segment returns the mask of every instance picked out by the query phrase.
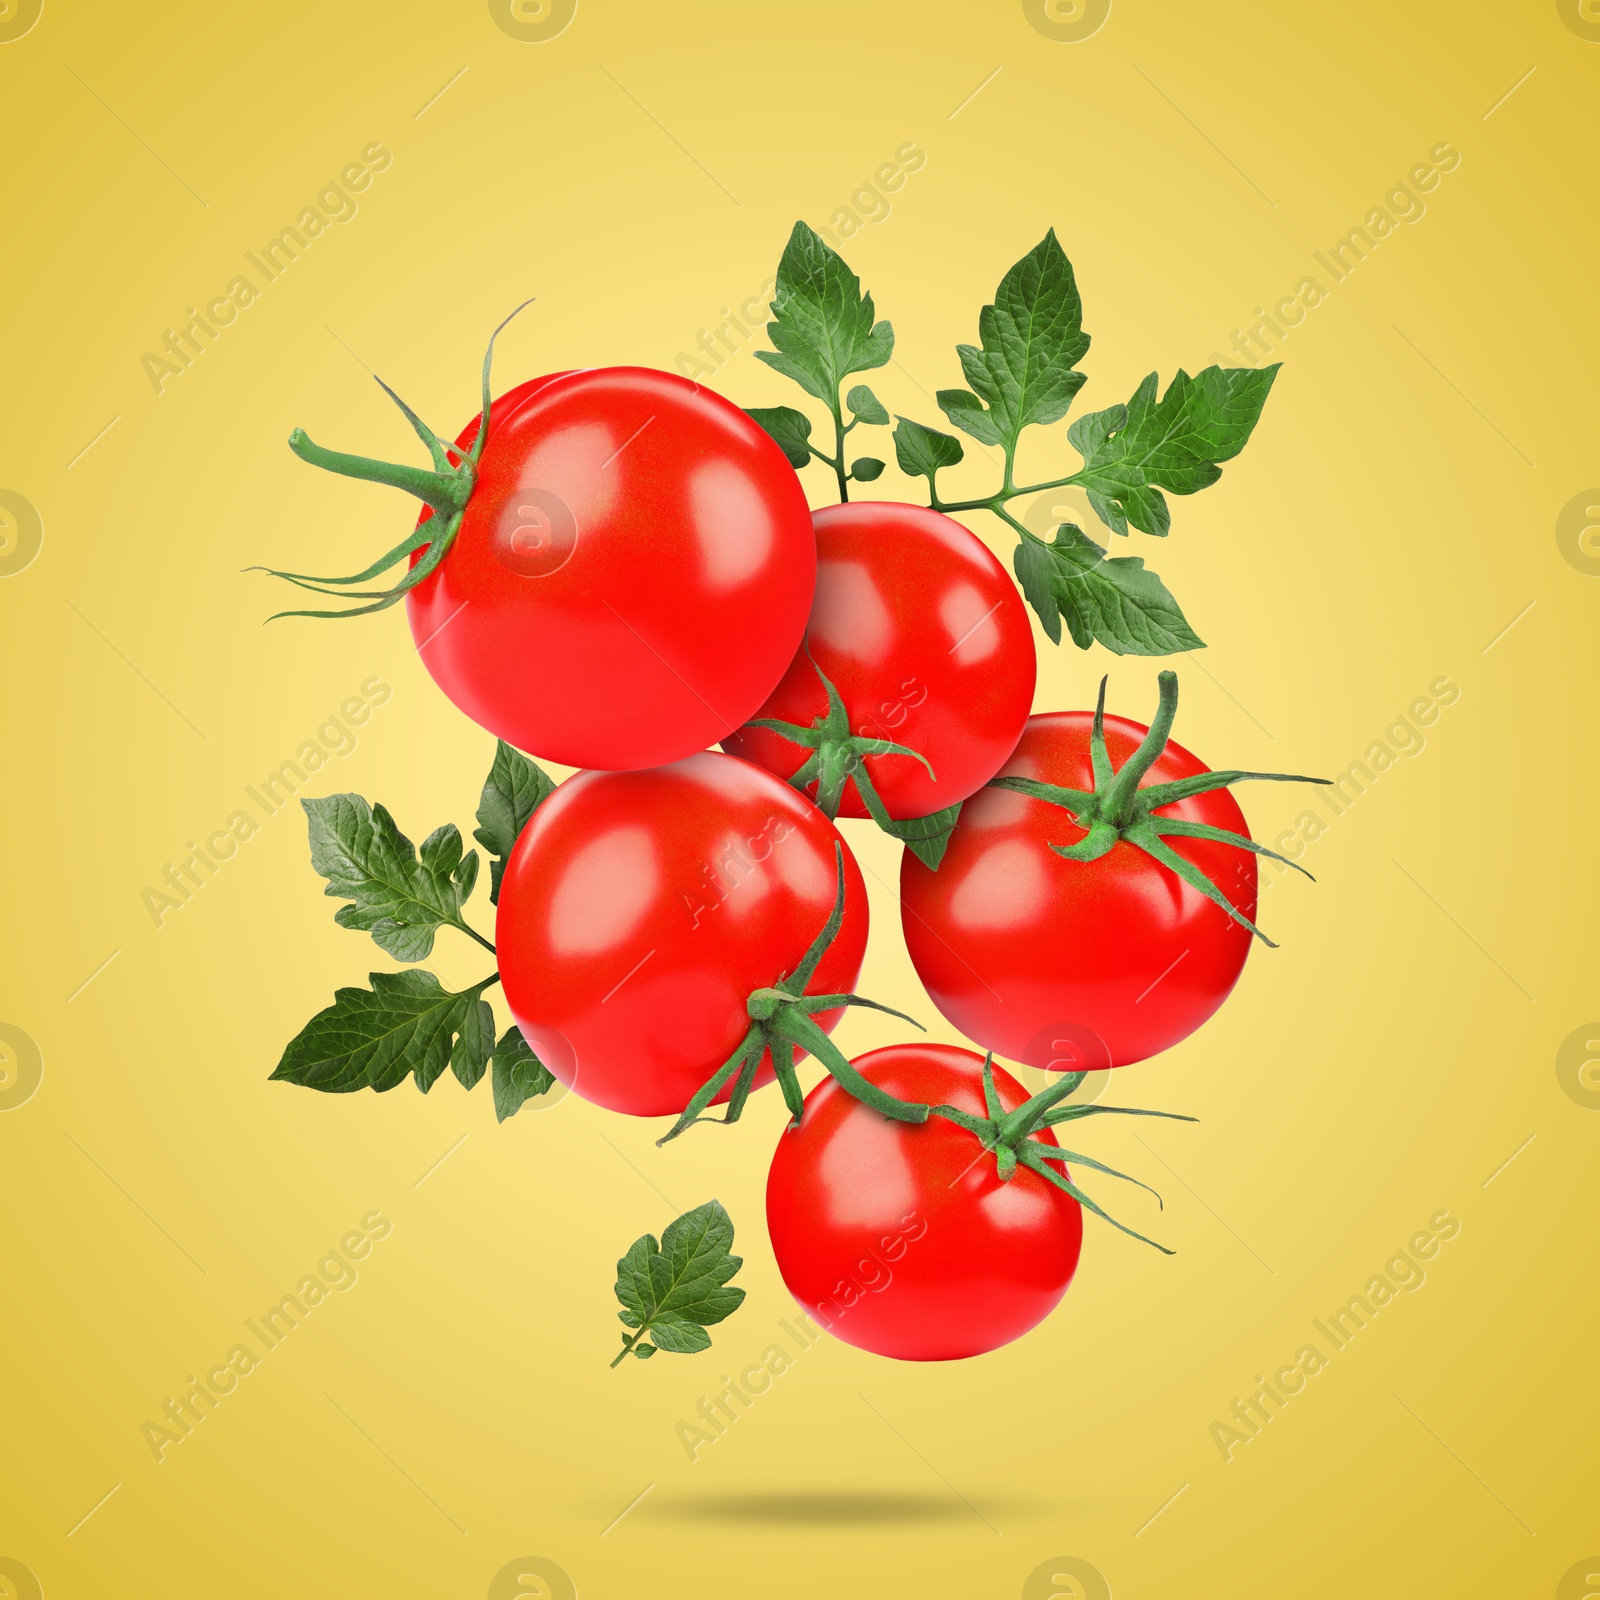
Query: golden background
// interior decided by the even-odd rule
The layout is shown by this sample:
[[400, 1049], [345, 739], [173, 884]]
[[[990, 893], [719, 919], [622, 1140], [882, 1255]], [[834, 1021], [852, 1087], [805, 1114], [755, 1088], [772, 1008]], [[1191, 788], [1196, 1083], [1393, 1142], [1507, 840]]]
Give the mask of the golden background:
[[[0, 13], [6, 235], [0, 449], [6, 921], [0, 1086], [5, 1279], [0, 1329], [0, 1595], [543, 1595], [623, 1596], [1589, 1594], [1595, 1551], [1596, 1116], [1592, 713], [1600, 479], [1592, 396], [1600, 11], [1591, 5], [1101, 6], [599, 4], [566, 19], [527, 3], [96, 7], [10, 0]], [[333, 923], [292, 806], [156, 927], [141, 894], [310, 739], [374, 676], [393, 691], [307, 789], [385, 800], [414, 839], [448, 819], [468, 829], [493, 745], [432, 687], [397, 612], [346, 624], [260, 623], [284, 597], [250, 563], [350, 571], [410, 526], [399, 497], [313, 473], [284, 448], [291, 425], [342, 448], [421, 459], [367, 365], [452, 433], [473, 410], [484, 336], [517, 300], [540, 297], [502, 340], [496, 387], [569, 365], [674, 364], [769, 279], [793, 219], [840, 228], [847, 257], [898, 332], [897, 363], [867, 378], [890, 407], [926, 420], [1001, 273], [1054, 225], [1075, 266], [1093, 341], [1081, 411], [1125, 400], [1145, 371], [1202, 367], [1311, 273], [1330, 291], [1283, 343], [1284, 368], [1250, 448], [1154, 542], [1134, 539], [1212, 647], [1183, 668], [1179, 739], [1215, 765], [1342, 772], [1443, 675], [1460, 696], [1304, 853], [1319, 883], [1284, 877], [1261, 904], [1279, 950], [1256, 949], [1233, 1000], [1196, 1038], [1117, 1079], [1118, 1099], [1196, 1113], [1200, 1124], [1095, 1125], [1093, 1151], [1164, 1190], [1099, 1195], [1179, 1250], [1172, 1260], [1092, 1225], [1078, 1279], [1051, 1320], [1005, 1351], [956, 1366], [895, 1365], [823, 1339], [692, 1463], [675, 1425], [776, 1339], [792, 1308], [768, 1253], [761, 1194], [783, 1107], [769, 1089], [737, 1127], [653, 1148], [658, 1131], [566, 1099], [496, 1127], [487, 1087], [325, 1098], [265, 1081], [284, 1042], [332, 993], [388, 959]], [[631, 1239], [714, 1194], [734, 1214], [749, 1298], [704, 1356], [605, 1367], [616, 1341], [611, 1265]], [[1443, 1209], [1461, 1230], [1291, 1404], [1225, 1462], [1210, 1430]], [[158, 1462], [142, 1429], [374, 1210], [393, 1225], [337, 1291]], [[374, 142], [393, 157], [329, 231], [158, 394], [142, 361]], [[860, 990], [940, 1024], [898, 939], [894, 846], [863, 824], [845, 824], [870, 880], [875, 932]], [[1109, 668], [1113, 710], [1148, 717], [1156, 664], [1042, 646], [1037, 708], [1084, 706]], [[1461, 160], [1336, 286], [1314, 264], [1443, 141]], [[706, 380], [743, 404], [804, 403], [742, 349]], [[1262, 784], [1240, 794], [1259, 838], [1297, 828], [1307, 792]], [[854, 1012], [839, 1033], [852, 1055], [904, 1033], [892, 1019]], [[908, 141], [927, 158], [892, 194], [862, 187]], [[1074, 463], [1062, 428], [1031, 436], [1023, 471]], [[479, 975], [467, 943], [439, 941], [446, 983]], [[972, 445], [945, 492], [989, 482]], [[974, 518], [1008, 564], [1011, 537]]]

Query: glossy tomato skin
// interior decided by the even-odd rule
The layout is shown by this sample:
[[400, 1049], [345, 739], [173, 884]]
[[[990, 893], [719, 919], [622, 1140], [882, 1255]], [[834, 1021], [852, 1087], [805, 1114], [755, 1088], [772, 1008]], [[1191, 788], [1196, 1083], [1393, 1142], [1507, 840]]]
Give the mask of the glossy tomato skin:
[[[1053, 1070], [1099, 1069], [1135, 1063], [1179, 1042], [1215, 1013], [1239, 977], [1253, 937], [1224, 911], [1132, 845], [1121, 840], [1098, 862], [1067, 862], [1048, 847], [1076, 843], [1084, 834], [1061, 807], [1002, 790], [985, 789], [966, 805], [936, 874], [906, 851], [901, 872], [902, 925], [911, 958], [936, 1007], [964, 1035], [1003, 1056]], [[1004, 772], [1077, 789], [1093, 789], [1088, 711], [1033, 716]], [[1256, 917], [1256, 860], [1249, 852], [1208, 841], [1174, 838], [1167, 842], [1204, 872], [1247, 918]], [[1160, 813], [1246, 834], [1245, 820], [1231, 793], [1219, 790], [1164, 807]], [[1192, 753], [1170, 741], [1144, 781], [1146, 786], [1208, 771]], [[1112, 765], [1120, 768], [1147, 730], [1140, 724], [1108, 715], [1104, 729]]]
[[[407, 596], [411, 627], [422, 659], [447, 696], [473, 720], [534, 756], [570, 766], [621, 771], [666, 763], [714, 743], [754, 713], [788, 665], [803, 633], [814, 587], [815, 543], [803, 490], [777, 445], [735, 405], [677, 375], [641, 368], [601, 368], [559, 374], [522, 385], [495, 400], [477, 483], [455, 540], [438, 569]], [[463, 446], [477, 436], [476, 418], [458, 437]]]
[[[920, 1126], [894, 1121], [873, 1112], [828, 1077], [808, 1095], [800, 1125], [782, 1132], [769, 1173], [766, 1199], [769, 1234], [784, 1281], [806, 1312], [834, 1335], [859, 1348], [903, 1360], [955, 1360], [987, 1352], [1020, 1337], [1050, 1313], [1062, 1298], [1078, 1265], [1082, 1235], [1081, 1206], [1068, 1195], [1022, 1165], [1004, 1182], [975, 1135], [936, 1115]], [[945, 1104], [984, 1117], [981, 1056], [955, 1046], [908, 1043], [868, 1052], [853, 1063], [870, 1081], [902, 1099]], [[1027, 1091], [998, 1066], [993, 1077], [1003, 1107], [1011, 1111], [1028, 1098]]]
[[[667, 767], [627, 773], [584, 772], [567, 780], [535, 811], [506, 864], [498, 906], [496, 943], [504, 993], [513, 1015], [535, 1054], [580, 1096], [609, 1109], [640, 1116], [676, 1115], [733, 1052], [749, 1025], [746, 997], [795, 969], [832, 911], [836, 893], [835, 828], [802, 796], [757, 767], [720, 753], [700, 753]], [[844, 923], [809, 984], [809, 993], [848, 993], [858, 975], [867, 939], [868, 909], [860, 868], [846, 845]], [[838, 1020], [838, 1010], [815, 1017], [825, 1029]], [[769, 1061], [764, 1061], [756, 1084], [773, 1081]]]
[[[828, 709], [817, 667], [833, 682], [850, 714], [852, 732], [903, 744], [928, 758], [936, 778], [909, 756], [867, 756], [865, 767], [892, 818], [920, 817], [965, 799], [996, 773], [1014, 748], [1031, 708], [1036, 672], [1035, 649], [1027, 611], [1015, 583], [987, 547], [964, 526], [929, 508], [886, 502], [861, 502], [827, 507], [814, 514], [819, 570], [805, 644], [757, 715], [807, 725]], [[773, 731], [745, 728], [723, 741], [724, 747], [788, 779], [809, 753]], [[844, 791], [840, 814], [860, 818], [868, 814], [852, 782]]]

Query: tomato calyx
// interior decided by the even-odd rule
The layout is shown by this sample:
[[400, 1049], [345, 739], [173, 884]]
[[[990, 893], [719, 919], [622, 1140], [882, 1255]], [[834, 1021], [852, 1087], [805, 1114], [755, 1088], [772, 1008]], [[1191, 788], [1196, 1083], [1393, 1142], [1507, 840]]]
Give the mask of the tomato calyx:
[[886, 831], [895, 832], [894, 824], [864, 765], [865, 756], [893, 754], [916, 759], [936, 782], [934, 768], [921, 753], [898, 742], [852, 733], [846, 706], [834, 685], [806, 650], [827, 695], [829, 709], [807, 726], [772, 718], [753, 718], [745, 726], [770, 730], [812, 752], [786, 782], [803, 793], [816, 784], [815, 803], [831, 821], [836, 819], [846, 783], [853, 781], [860, 798], [875, 822]]
[[[339, 475], [398, 488], [423, 501], [434, 514], [416, 526], [406, 538], [361, 572], [341, 577], [317, 576], [258, 567], [305, 590], [336, 598], [372, 602], [342, 610], [301, 610], [276, 613], [272, 620], [285, 616], [344, 617], [368, 614], [394, 605], [438, 567], [454, 541], [477, 481], [478, 468], [488, 437], [491, 402], [490, 377], [495, 338], [532, 300], [516, 307], [491, 333], [482, 368], [482, 413], [476, 435], [467, 450], [438, 437], [381, 378], [374, 378], [402, 412], [432, 457], [432, 470], [332, 451], [315, 443], [301, 428], [291, 431], [289, 447], [301, 460]], [[421, 549], [426, 553], [388, 589], [360, 589], [353, 587], [380, 577]]]
[[1022, 777], [1001, 776], [988, 785], [1061, 806], [1085, 832], [1085, 838], [1070, 846], [1051, 844], [1050, 848], [1065, 859], [1087, 863], [1107, 855], [1120, 839], [1137, 847], [1214, 903], [1272, 949], [1278, 946], [1242, 914], [1206, 874], [1164, 842], [1170, 837], [1205, 839], [1269, 857], [1312, 877], [1301, 865], [1237, 832], [1157, 813], [1161, 807], [1246, 780], [1256, 780], [1328, 784], [1330, 780], [1299, 775], [1230, 770], [1207, 772], [1169, 782], [1141, 787], [1142, 780], [1167, 746], [1178, 707], [1177, 674], [1166, 669], [1158, 675], [1159, 707], [1142, 742], [1118, 770], [1112, 768], [1104, 735], [1105, 677], [1101, 681], [1091, 736], [1091, 755], [1095, 784], [1093, 792], [1074, 789]]
[[986, 1114], [983, 1118], [945, 1104], [932, 1106], [932, 1112], [970, 1131], [995, 1157], [1000, 1180], [1011, 1181], [1020, 1164], [1073, 1197], [1082, 1206], [1125, 1233], [1170, 1255], [1175, 1252], [1124, 1224], [1108, 1213], [1052, 1162], [1069, 1162], [1132, 1183], [1152, 1194], [1164, 1209], [1161, 1195], [1147, 1184], [1095, 1159], [1034, 1137], [1039, 1131], [1095, 1115], [1107, 1114], [1161, 1117], [1172, 1120], [1196, 1121], [1194, 1117], [1162, 1111], [1092, 1104], [1060, 1105], [1087, 1077], [1085, 1072], [1068, 1073], [1010, 1113], [1005, 1112], [993, 1082], [993, 1054], [985, 1054], [983, 1080]]
[[[845, 878], [842, 848], [836, 844], [836, 897], [830, 916], [795, 969], [771, 986], [756, 989], [747, 997], [746, 1010], [751, 1022], [735, 1051], [696, 1093], [670, 1130], [656, 1143], [662, 1146], [699, 1121], [733, 1123], [739, 1119], [764, 1056], [769, 1055], [793, 1124], [799, 1123], [805, 1100], [794, 1066], [795, 1047], [813, 1056], [850, 1094], [884, 1115], [899, 1121], [925, 1123], [931, 1111], [929, 1105], [902, 1101], [872, 1084], [850, 1063], [813, 1018], [814, 1013], [855, 1005], [879, 1010], [921, 1028], [914, 1018], [877, 1002], [852, 994], [807, 995], [804, 989], [842, 926], [845, 901]], [[711, 1101], [731, 1083], [733, 1087], [723, 1117], [704, 1116]]]

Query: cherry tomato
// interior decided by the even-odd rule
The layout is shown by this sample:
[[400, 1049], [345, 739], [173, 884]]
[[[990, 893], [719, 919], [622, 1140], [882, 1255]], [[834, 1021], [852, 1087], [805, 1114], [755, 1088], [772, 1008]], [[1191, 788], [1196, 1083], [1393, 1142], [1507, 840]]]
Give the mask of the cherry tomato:
[[[606, 368], [566, 373], [526, 383], [495, 400], [478, 476], [457, 535], [439, 567], [406, 596], [411, 626], [423, 662], [448, 697], [479, 724], [535, 756], [569, 766], [627, 770], [666, 763], [714, 743], [754, 713], [787, 667], [802, 635], [814, 588], [815, 544], [803, 491], [778, 446], [735, 405], [679, 376], [645, 368]], [[476, 418], [457, 439], [466, 447], [478, 434]]]
[[[788, 1288], [809, 1315], [838, 1337], [862, 1349], [904, 1360], [956, 1360], [996, 1349], [1029, 1331], [1058, 1305], [1075, 1272], [1082, 1244], [1080, 1203], [1023, 1165], [1003, 1182], [994, 1157], [974, 1134], [935, 1114], [923, 1125], [893, 1121], [868, 1108], [828, 1077], [807, 1095], [802, 1121], [782, 1134], [767, 1178], [767, 1221], [777, 1264]], [[957, 1046], [907, 1043], [869, 1052], [853, 1063], [869, 1081], [902, 1099], [953, 1107], [983, 1117], [982, 1058]], [[1028, 1099], [1027, 1090], [997, 1066], [992, 1075], [1003, 1108], [1011, 1112]], [[1036, 1137], [1057, 1144], [1047, 1128]]]
[[[804, 797], [756, 766], [710, 751], [661, 768], [625, 773], [584, 772], [566, 781], [535, 811], [508, 860], [498, 903], [496, 939], [503, 990], [511, 1012], [536, 1055], [580, 1096], [613, 1110], [640, 1116], [676, 1115], [736, 1049], [750, 1023], [746, 998], [795, 969], [834, 908], [838, 831]], [[843, 924], [806, 988], [813, 994], [848, 993], [860, 969], [868, 932], [868, 908], [860, 869], [846, 846]], [[842, 1013], [833, 1009], [813, 1019], [828, 1030]], [[755, 1083], [773, 1081], [767, 1056]]]
[[[901, 872], [902, 925], [912, 962], [939, 1011], [966, 1036], [1005, 1057], [1056, 1071], [1104, 1069], [1140, 1061], [1181, 1041], [1215, 1013], [1238, 979], [1253, 936], [1216, 904], [1137, 847], [1120, 838], [1098, 861], [1066, 861], [1049, 847], [1076, 844], [1086, 834], [1058, 804], [987, 787], [965, 805], [937, 873], [906, 851]], [[1081, 790], [1093, 789], [1090, 712], [1033, 716], [1003, 774]], [[1256, 859], [1244, 850], [1208, 840], [1172, 837], [1165, 843], [1202, 871], [1245, 917], [1254, 919], [1257, 889]], [[1156, 813], [1249, 836], [1239, 805], [1224, 788], [1159, 807]], [[1210, 770], [1185, 748], [1169, 740], [1140, 787], [1205, 773]], [[1107, 715], [1103, 726], [1111, 763], [1120, 769], [1148, 730], [1134, 721]]]
[[[1016, 585], [984, 544], [958, 522], [930, 509], [906, 504], [863, 502], [828, 507], [814, 514], [819, 567], [805, 647], [795, 658], [758, 715], [807, 726], [828, 709], [818, 668], [839, 691], [854, 735], [892, 741], [918, 751], [933, 769], [933, 778], [917, 759], [898, 754], [866, 755], [865, 768], [892, 819], [921, 817], [965, 799], [997, 772], [1015, 746], [1031, 707], [1037, 668], [1028, 614]], [[724, 747], [788, 779], [810, 753], [773, 730], [746, 727], [722, 741]], [[868, 815], [853, 782], [845, 786], [839, 812], [855, 818]]]

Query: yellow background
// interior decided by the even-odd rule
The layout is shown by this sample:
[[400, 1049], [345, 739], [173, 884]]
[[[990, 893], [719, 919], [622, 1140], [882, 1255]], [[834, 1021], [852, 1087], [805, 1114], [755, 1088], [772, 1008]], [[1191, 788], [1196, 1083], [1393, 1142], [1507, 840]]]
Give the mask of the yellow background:
[[[1599, 44], [1575, 4], [1282, 7], [1121, 1], [1091, 38], [1055, 41], [1018, 5], [582, 5], [559, 37], [520, 43], [479, 3], [85, 6], [49, 0], [31, 32], [0, 47], [5, 216], [0, 484], [39, 508], [43, 550], [0, 586], [5, 698], [3, 1021], [38, 1042], [43, 1084], [0, 1118], [5, 1277], [0, 1332], [0, 1593], [79, 1595], [481, 1594], [520, 1556], [556, 1562], [588, 1596], [997, 1595], [1083, 1593], [1058, 1556], [1093, 1563], [1116, 1595], [1552, 1594], [1600, 1546], [1594, 1503], [1597, 1113], [1557, 1081], [1560, 1043], [1595, 1015], [1592, 681], [1600, 584], [1558, 548], [1558, 514], [1599, 480], [1593, 393]], [[735, 1129], [675, 1143], [571, 1099], [496, 1127], [487, 1088], [325, 1099], [265, 1081], [282, 1044], [333, 990], [388, 960], [334, 923], [289, 809], [157, 929], [139, 896], [373, 674], [394, 693], [314, 787], [384, 799], [410, 834], [471, 817], [492, 745], [433, 689], [396, 612], [343, 625], [260, 622], [281, 596], [251, 562], [347, 571], [396, 539], [411, 515], [396, 497], [312, 473], [283, 446], [293, 424], [341, 447], [417, 455], [367, 363], [443, 430], [470, 415], [485, 332], [516, 301], [540, 297], [503, 340], [497, 385], [568, 365], [668, 365], [768, 278], [795, 217], [823, 226], [906, 140], [928, 159], [845, 251], [898, 331], [897, 363], [870, 379], [890, 407], [926, 419], [1001, 272], [1053, 224], [1075, 264], [1093, 340], [1081, 409], [1124, 400], [1146, 370], [1203, 365], [1443, 140], [1462, 163], [1293, 335], [1261, 428], [1215, 489], [1175, 504], [1170, 540], [1134, 539], [1212, 647], [1184, 670], [1178, 737], [1215, 765], [1341, 771], [1442, 674], [1461, 698], [1305, 855], [1320, 882], [1284, 881], [1261, 907], [1281, 950], [1256, 950], [1234, 999], [1199, 1036], [1118, 1080], [1119, 1099], [1196, 1113], [1199, 1125], [1095, 1126], [1093, 1150], [1165, 1191], [1101, 1195], [1179, 1250], [1170, 1260], [1097, 1226], [1060, 1311], [1020, 1344], [957, 1367], [894, 1365], [824, 1340], [692, 1464], [673, 1433], [720, 1377], [758, 1359], [791, 1309], [764, 1240], [763, 1176], [783, 1108], [769, 1091]], [[749, 1298], [706, 1355], [605, 1368], [616, 1338], [611, 1263], [632, 1238], [714, 1194], [734, 1214]], [[373, 140], [394, 153], [359, 205], [158, 397], [140, 359]], [[1462, 1223], [1427, 1275], [1227, 1463], [1207, 1430], [1442, 1207]], [[158, 1464], [140, 1428], [374, 1207], [394, 1222], [359, 1273]], [[939, 1024], [900, 946], [890, 843], [848, 823], [871, 884], [875, 935], [860, 989]], [[1114, 709], [1148, 716], [1155, 665], [1042, 645], [1037, 707], [1083, 706], [1108, 668]], [[711, 381], [743, 404], [793, 402], [797, 393], [741, 353]], [[1258, 836], [1294, 826], [1306, 796], [1264, 784], [1241, 794]], [[903, 1030], [858, 1011], [839, 1035], [854, 1054]], [[1031, 440], [1024, 472], [1074, 461], [1061, 428]], [[446, 982], [478, 976], [470, 948], [440, 940]], [[973, 448], [947, 489], [979, 489], [991, 470]]]

